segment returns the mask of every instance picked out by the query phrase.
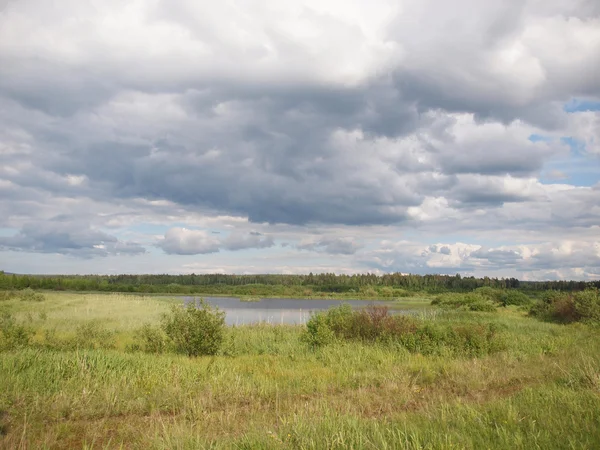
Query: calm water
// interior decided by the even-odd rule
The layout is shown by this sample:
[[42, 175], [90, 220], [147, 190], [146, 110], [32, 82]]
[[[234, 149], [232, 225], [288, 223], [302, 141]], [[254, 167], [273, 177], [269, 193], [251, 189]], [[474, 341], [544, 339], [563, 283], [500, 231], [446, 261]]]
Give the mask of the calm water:
[[[225, 297], [203, 297], [206, 302], [217, 307], [226, 313], [226, 325], [239, 325], [260, 323], [281, 324], [305, 324], [309, 318], [312, 311], [325, 310], [333, 306], [337, 306], [346, 302], [355, 308], [362, 308], [374, 304], [389, 304], [389, 302], [381, 301], [337, 300], [278, 299], [263, 299], [251, 302], [242, 302], [239, 298]], [[195, 301], [195, 297], [184, 297], [184, 302], [188, 304]]]

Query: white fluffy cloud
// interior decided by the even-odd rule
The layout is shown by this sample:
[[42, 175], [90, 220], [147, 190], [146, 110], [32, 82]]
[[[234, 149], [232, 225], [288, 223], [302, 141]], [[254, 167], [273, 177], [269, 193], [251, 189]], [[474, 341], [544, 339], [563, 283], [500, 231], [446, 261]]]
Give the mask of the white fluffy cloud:
[[[531, 279], [540, 274], [580, 273], [577, 278], [592, 278], [598, 275], [600, 267], [600, 240], [584, 241], [559, 241], [525, 245], [505, 245], [494, 247], [461, 243], [444, 243], [425, 245], [407, 241], [389, 242], [384, 240], [378, 249], [365, 255], [366, 262], [376, 268], [387, 271], [403, 269], [418, 273], [430, 273], [434, 271], [449, 274], [460, 272], [479, 275], [492, 274], [509, 277], [519, 273], [526, 278]], [[549, 278], [561, 278], [557, 275]]]
[[158, 244], [167, 254], [181, 254], [185, 255], [214, 253], [219, 251], [219, 240], [208, 232], [201, 230], [192, 230], [178, 227], [169, 229], [162, 240]]

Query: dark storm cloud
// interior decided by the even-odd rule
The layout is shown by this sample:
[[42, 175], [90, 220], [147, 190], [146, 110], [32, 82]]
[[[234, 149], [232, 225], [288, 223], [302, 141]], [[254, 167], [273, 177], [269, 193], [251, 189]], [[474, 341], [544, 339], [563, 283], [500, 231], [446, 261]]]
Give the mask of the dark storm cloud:
[[[532, 97], [525, 106], [514, 94], [507, 95], [510, 84], [484, 82], [486, 55], [506, 36], [522, 30], [520, 5], [483, 7], [482, 24], [472, 24], [450, 36], [431, 30], [434, 40], [404, 40], [405, 30], [395, 37], [408, 52], [405, 61], [385, 73], [369, 76], [360, 83], [347, 86], [318, 82], [301, 77], [274, 84], [253, 76], [218, 77], [220, 61], [216, 61], [213, 73], [191, 63], [152, 69], [145, 78], [125, 71], [122, 60], [97, 56], [96, 63], [74, 64], [11, 53], [2, 55], [5, 70], [0, 92], [22, 106], [21, 117], [6, 114], [15, 126], [29, 126], [40, 158], [35, 164], [51, 174], [85, 176], [90, 198], [163, 199], [193, 208], [207, 208], [218, 212], [244, 215], [256, 222], [299, 224], [313, 223], [354, 225], [403, 223], [407, 208], [419, 205], [427, 195], [445, 196], [458, 207], [465, 205], [495, 206], [524, 200], [522, 193], [506, 192], [495, 182], [459, 183], [453, 174], [466, 174], [527, 176], [540, 168], [548, 155], [543, 143], [533, 144], [504, 130], [490, 130], [466, 140], [457, 137], [461, 127], [446, 112], [462, 112], [509, 122], [521, 112], [549, 104], [550, 98]], [[440, 53], [446, 59], [459, 54], [459, 44], [466, 43], [476, 56], [475, 62], [464, 62], [480, 71], [476, 83], [470, 82], [467, 71], [450, 64], [442, 77], [431, 65]], [[15, 183], [53, 191], [63, 189], [45, 180], [50, 175], [32, 169], [10, 179]], [[183, 2], [166, 16], [174, 26], [205, 20], [193, 5]], [[419, 151], [393, 155], [393, 150], [373, 150], [368, 147], [381, 138], [388, 139], [390, 149], [397, 145], [393, 139], [416, 139]], [[340, 130], [350, 133], [360, 129], [360, 147], [352, 148], [349, 141], [336, 145], [331, 136]], [[227, 39], [211, 27], [200, 33], [217, 47]], [[151, 61], [144, 52], [132, 56], [131, 70], [135, 73]], [[148, 98], [164, 94], [174, 95], [167, 104], [147, 104]], [[38, 123], [27, 116], [30, 109], [44, 112]], [[165, 106], [178, 110], [176, 120], [165, 115]], [[271, 33], [268, 40], [277, 47], [279, 34]], [[485, 31], [483, 42], [467, 39]], [[133, 96], [121, 101], [122, 92], [133, 92]], [[422, 52], [425, 45], [433, 45], [431, 53]], [[438, 111], [436, 118], [427, 117], [430, 110]], [[139, 108], [125, 108], [139, 100]], [[434, 180], [427, 173], [442, 174]], [[428, 177], [433, 183], [419, 182]]]
[[0, 54], [0, 65], [9, 65], [9, 74], [28, 73], [28, 77], [5, 76], [0, 79], [0, 94], [17, 102], [27, 108], [55, 116], [70, 116], [82, 110], [87, 110], [98, 106], [110, 98], [119, 87], [112, 85], [110, 79], [103, 78], [103, 74], [87, 69], [76, 69], [62, 66], [59, 62], [48, 61], [43, 59], [29, 60], [3, 58]]
[[[329, 139], [329, 130], [320, 124], [326, 116], [322, 112], [302, 111], [303, 106], [290, 110], [273, 110], [271, 103], [264, 110], [260, 101], [256, 103], [234, 102], [231, 107], [238, 120], [234, 122], [208, 114], [198, 118], [199, 123], [189, 128], [184, 125], [182, 130], [194, 135], [192, 142], [179, 137], [150, 140], [145, 144], [124, 142], [115, 140], [86, 143], [81, 146], [67, 133], [58, 151], [43, 155], [41, 162], [48, 171], [84, 175], [97, 190], [121, 197], [161, 198], [192, 206], [204, 206], [216, 210], [246, 215], [256, 222], [306, 223], [312, 222], [360, 224], [369, 223], [390, 223], [403, 220], [403, 212], [390, 212], [397, 205], [417, 205], [421, 196], [404, 188], [395, 190], [392, 198], [377, 185], [372, 185], [370, 178], [379, 174], [357, 161], [343, 149], [334, 148]], [[30, 179], [26, 182], [39, 184], [40, 178]], [[202, 133], [210, 126], [210, 133]]]

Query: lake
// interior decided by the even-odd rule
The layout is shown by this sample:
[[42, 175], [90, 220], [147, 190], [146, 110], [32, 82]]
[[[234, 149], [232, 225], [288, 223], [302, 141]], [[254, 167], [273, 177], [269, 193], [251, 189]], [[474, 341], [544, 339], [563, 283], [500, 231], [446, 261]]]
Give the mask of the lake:
[[[348, 303], [354, 308], [361, 308], [371, 305], [381, 305], [390, 304], [390, 302], [380, 301], [354, 300], [319, 300], [297, 299], [267, 298], [256, 301], [242, 301], [238, 298], [228, 297], [203, 297], [207, 303], [218, 308], [226, 313], [226, 325], [241, 325], [261, 323], [297, 325], [305, 324], [313, 311], [325, 310], [331, 307], [338, 306], [343, 303]], [[195, 297], [184, 297], [184, 303], [188, 304], [195, 301]]]

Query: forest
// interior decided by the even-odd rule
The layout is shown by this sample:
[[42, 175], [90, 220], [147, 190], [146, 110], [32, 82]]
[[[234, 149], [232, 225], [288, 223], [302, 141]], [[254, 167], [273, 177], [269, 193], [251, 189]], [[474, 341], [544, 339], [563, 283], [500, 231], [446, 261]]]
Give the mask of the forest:
[[[23, 289], [27, 288], [62, 291], [90, 291], [140, 293], [199, 294], [228, 295], [298, 295], [307, 296], [330, 293], [337, 294], [361, 294], [365, 296], [391, 296], [389, 288], [408, 291], [422, 291], [430, 293], [439, 293], [447, 291], [468, 292], [481, 287], [488, 287], [504, 289], [518, 289], [534, 293], [549, 290], [556, 290], [573, 292], [595, 287], [600, 288], [600, 281], [521, 281], [515, 278], [464, 277], [459, 274], [453, 275], [422, 275], [395, 273], [380, 275], [373, 274], [339, 275], [328, 273], [300, 275], [281, 275], [275, 274], [251, 275], [207, 274], [172, 275], [21, 275], [0, 272], [0, 289]], [[393, 296], [402, 296], [401, 291], [397, 291]]]

